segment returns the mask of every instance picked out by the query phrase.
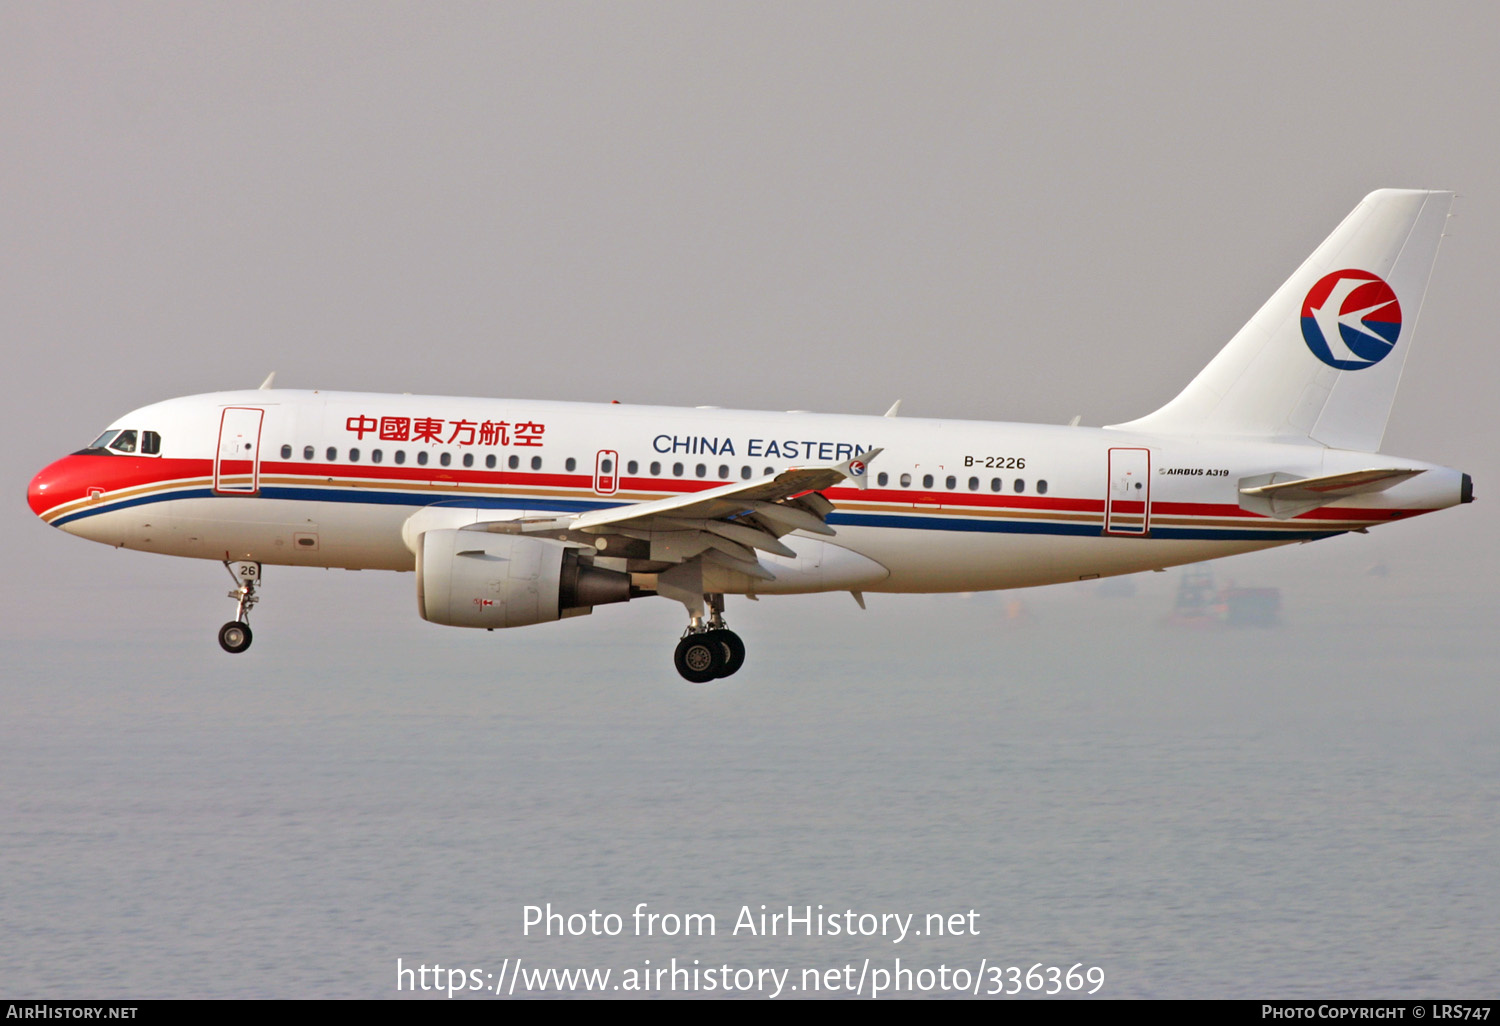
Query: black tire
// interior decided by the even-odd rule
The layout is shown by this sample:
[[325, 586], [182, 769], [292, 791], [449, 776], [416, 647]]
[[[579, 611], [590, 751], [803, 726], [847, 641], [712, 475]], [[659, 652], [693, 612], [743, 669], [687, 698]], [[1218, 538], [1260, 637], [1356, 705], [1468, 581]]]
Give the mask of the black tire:
[[721, 678], [729, 677], [738, 671], [744, 663], [746, 652], [745, 645], [738, 635], [727, 629], [722, 629], [710, 633], [715, 635], [725, 652], [724, 664], [719, 674]]
[[674, 657], [674, 662], [679, 673], [686, 680], [693, 683], [706, 683], [720, 677], [726, 658], [726, 647], [714, 636], [714, 632], [702, 632], [684, 637], [677, 646]]
[[235, 654], [245, 651], [251, 644], [253, 636], [248, 623], [237, 621], [232, 621], [223, 625], [219, 632], [218, 638], [220, 646], [227, 652]]

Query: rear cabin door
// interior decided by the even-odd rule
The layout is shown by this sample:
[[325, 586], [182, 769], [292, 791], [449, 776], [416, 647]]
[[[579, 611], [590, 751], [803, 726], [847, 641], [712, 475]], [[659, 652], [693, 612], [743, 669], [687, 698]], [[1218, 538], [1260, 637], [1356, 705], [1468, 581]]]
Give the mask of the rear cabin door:
[[1146, 536], [1150, 531], [1150, 452], [1144, 448], [1111, 448], [1108, 452], [1109, 474], [1109, 489], [1106, 502], [1104, 534]]
[[252, 495], [258, 493], [258, 475], [260, 460], [260, 438], [264, 409], [226, 407], [222, 412], [214, 469], [214, 491], [218, 493]]

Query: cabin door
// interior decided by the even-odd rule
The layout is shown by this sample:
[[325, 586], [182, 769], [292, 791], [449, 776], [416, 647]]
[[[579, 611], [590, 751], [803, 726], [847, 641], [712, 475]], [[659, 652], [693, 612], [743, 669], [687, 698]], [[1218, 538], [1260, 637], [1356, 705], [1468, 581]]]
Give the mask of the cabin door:
[[1145, 536], [1149, 533], [1150, 519], [1150, 452], [1144, 448], [1112, 448], [1108, 451], [1109, 477], [1104, 526], [1104, 534]]
[[258, 493], [258, 473], [260, 461], [260, 438], [264, 409], [225, 407], [222, 412], [214, 469], [214, 491], [218, 493], [252, 495]]

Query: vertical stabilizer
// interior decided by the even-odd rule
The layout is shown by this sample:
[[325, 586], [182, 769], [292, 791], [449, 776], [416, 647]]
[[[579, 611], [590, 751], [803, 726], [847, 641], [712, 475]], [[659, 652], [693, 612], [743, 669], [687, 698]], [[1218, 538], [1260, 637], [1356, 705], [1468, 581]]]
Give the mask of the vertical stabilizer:
[[1116, 427], [1143, 432], [1310, 442], [1335, 448], [1370, 451], [1379, 449], [1454, 195], [1450, 192], [1387, 189], [1370, 193], [1177, 397], [1150, 415]]

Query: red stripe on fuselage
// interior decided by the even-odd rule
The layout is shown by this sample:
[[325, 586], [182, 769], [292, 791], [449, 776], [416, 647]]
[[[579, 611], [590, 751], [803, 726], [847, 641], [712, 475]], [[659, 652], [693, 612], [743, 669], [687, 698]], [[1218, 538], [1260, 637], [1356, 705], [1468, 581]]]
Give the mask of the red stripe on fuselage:
[[[58, 459], [35, 476], [28, 487], [28, 506], [39, 516], [62, 505], [85, 499], [94, 491], [107, 495], [175, 480], [208, 479], [213, 473], [213, 460], [78, 453]], [[310, 484], [355, 486], [372, 480], [412, 486], [432, 485], [568, 489], [594, 496], [592, 475], [432, 466], [281, 461], [262, 461], [261, 477], [308, 477]], [[965, 507], [1039, 512], [1103, 514], [1104, 500], [1026, 495], [992, 495], [962, 492], [927, 493], [911, 490], [838, 488], [824, 490], [834, 503], [875, 503], [914, 504], [919, 495], [954, 511]], [[1231, 504], [1157, 501], [1151, 505], [1154, 516], [1195, 516], [1260, 521], [1268, 518]], [[728, 483], [720, 479], [687, 479], [625, 476], [620, 479], [621, 490], [685, 494], [716, 488]], [[1296, 520], [1383, 521], [1428, 512], [1420, 509], [1372, 509], [1322, 507], [1291, 518]]]

